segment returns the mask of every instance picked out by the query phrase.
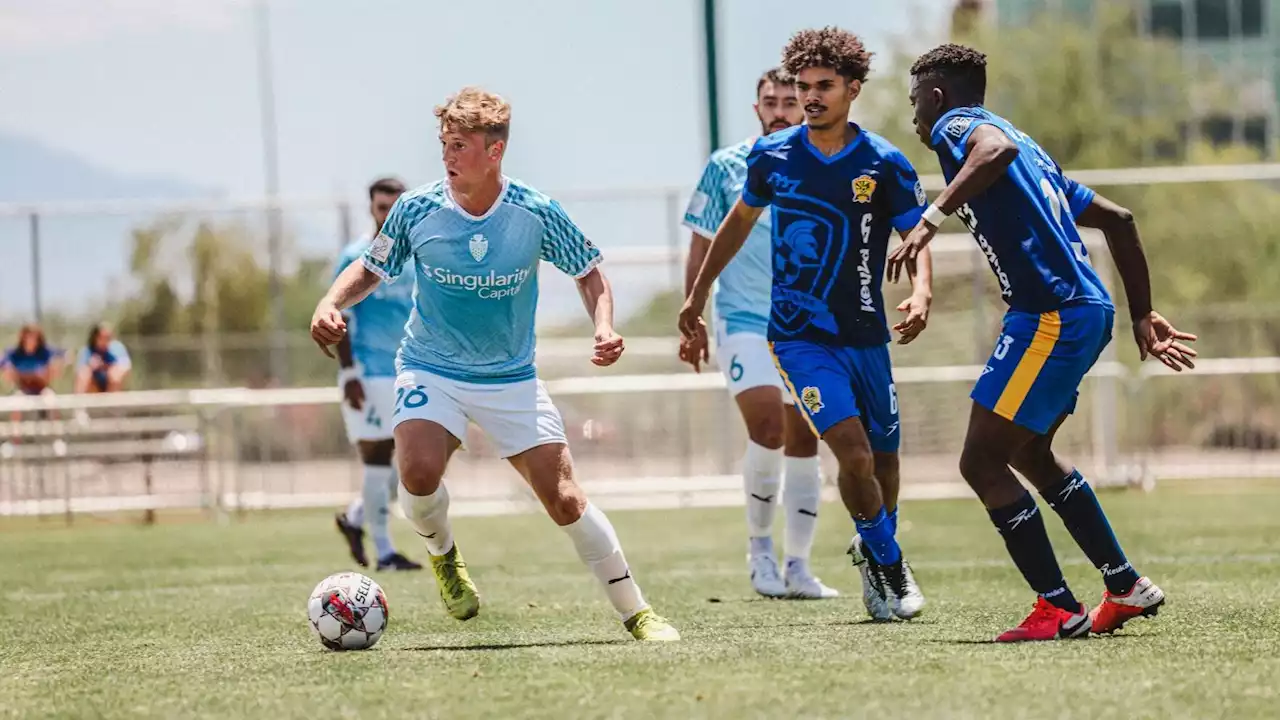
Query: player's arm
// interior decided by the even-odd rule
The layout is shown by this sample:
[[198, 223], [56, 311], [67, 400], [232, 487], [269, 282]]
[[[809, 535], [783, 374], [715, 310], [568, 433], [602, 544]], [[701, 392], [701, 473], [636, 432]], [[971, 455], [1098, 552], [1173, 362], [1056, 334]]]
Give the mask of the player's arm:
[[537, 210], [545, 225], [540, 258], [551, 263], [564, 273], [573, 277], [584, 306], [594, 325], [594, 350], [592, 362], [601, 367], [614, 364], [620, 357], [624, 349], [624, 340], [614, 329], [614, 305], [612, 288], [604, 274], [598, 267], [603, 258], [599, 250], [584, 234], [558, 202], [553, 201]]
[[1107, 199], [1069, 181], [1071, 191], [1069, 199], [1075, 206], [1076, 198], [1087, 192], [1093, 197], [1076, 215], [1076, 225], [1099, 230], [1103, 233], [1125, 289], [1136, 342], [1143, 360], [1151, 354], [1174, 371], [1181, 371], [1182, 367], [1193, 368], [1197, 352], [1183, 343], [1197, 340], [1195, 335], [1177, 330], [1170, 322], [1153, 309], [1149, 269], [1135, 220], [1131, 212]]
[[1013, 140], [995, 125], [984, 123], [972, 129], [965, 143], [965, 160], [960, 170], [925, 213], [906, 241], [891, 253], [888, 262], [888, 271], [891, 281], [898, 282], [903, 268], [915, 262], [920, 251], [932, 240], [943, 220], [972, 199], [986, 190], [1000, 178], [1019, 154], [1019, 148]]
[[702, 316], [712, 285], [733, 257], [740, 251], [764, 208], [752, 206], [744, 199], [739, 198], [721, 225], [710, 245], [680, 313], [679, 327], [683, 336], [692, 339], [704, 334]]
[[594, 267], [584, 276], [576, 279], [576, 284], [584, 305], [594, 324], [594, 352], [592, 363], [603, 367], [611, 365], [618, 360], [624, 349], [624, 340], [614, 329], [614, 302], [612, 288], [606, 277], [599, 267]]
[[[349, 334], [345, 333], [336, 345], [336, 352], [339, 363], [339, 368], [338, 382], [342, 389], [345, 401], [356, 411], [363, 409], [364, 393], [362, 384], [356, 374], [354, 358]], [[338, 262], [338, 274], [358, 258], [352, 259], [345, 251]], [[350, 315], [342, 314], [343, 323], [349, 325], [350, 321]]]
[[[686, 298], [690, 295], [711, 245], [712, 240], [730, 210], [733, 200], [726, 191], [728, 184], [728, 174], [720, 159], [715, 155], [706, 165], [684, 215], [683, 223], [691, 232], [690, 244], [686, 260], [684, 290]], [[693, 367], [695, 371], [700, 371], [700, 363], [709, 361], [709, 344], [703, 343], [699, 346], [682, 338], [679, 349], [679, 358]]]

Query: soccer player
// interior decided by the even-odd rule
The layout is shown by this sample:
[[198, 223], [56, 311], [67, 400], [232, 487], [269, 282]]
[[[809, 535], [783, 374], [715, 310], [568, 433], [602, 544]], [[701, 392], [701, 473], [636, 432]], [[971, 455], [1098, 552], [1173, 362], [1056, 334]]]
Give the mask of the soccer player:
[[[1136, 571], [1122, 550], [1092, 489], [1080, 473], [1055, 455], [1052, 445], [1056, 431], [1075, 407], [1079, 383], [1110, 340], [1114, 316], [1112, 300], [1092, 268], [1076, 226], [1098, 228], [1104, 234], [1124, 284], [1140, 357], [1154, 356], [1174, 370], [1193, 367], [1194, 350], [1183, 343], [1197, 338], [1176, 328], [1152, 308], [1148, 269], [1132, 214], [1066, 176], [1034, 140], [983, 107], [986, 84], [986, 58], [980, 51], [949, 43], [924, 54], [912, 66], [911, 96], [919, 139], [936, 152], [948, 185], [888, 261], [891, 280], [914, 261], [947, 216], [956, 213], [975, 237], [994, 272], [1009, 308], [993, 353], [970, 397], [974, 400], [959, 471], [985, 505], [1015, 564], [1038, 597], [1034, 611], [1018, 626], [998, 636], [997, 641], [1047, 640], [1114, 631], [1136, 616], [1153, 615], [1164, 600], [1163, 591]], [[1101, 572], [1106, 588], [1100, 605], [1091, 612], [1067, 588], [1035, 501], [1012, 474], [1011, 467], [1027, 478], [1060, 516], [1075, 541]]]
[[[361, 495], [353, 499], [347, 510], [336, 515], [336, 525], [346, 539], [353, 558], [362, 567], [369, 566], [363, 540], [366, 517], [374, 543], [378, 570], [419, 570], [423, 567], [395, 550], [389, 530], [389, 504], [397, 481], [393, 463], [395, 448], [391, 427], [396, 375], [395, 355], [413, 306], [413, 285], [405, 283], [380, 286], [360, 302], [351, 307], [344, 318], [349, 329], [336, 346], [340, 366], [339, 383], [343, 391], [342, 413], [349, 441], [356, 445], [363, 465], [363, 487]], [[396, 178], [380, 178], [369, 186], [370, 210], [374, 223], [373, 233], [351, 243], [342, 251], [335, 269], [335, 277], [361, 257], [381, 230], [394, 203], [405, 190], [404, 184]]]
[[123, 343], [116, 339], [110, 326], [105, 323], [98, 323], [91, 328], [86, 346], [79, 355], [74, 385], [74, 393], [96, 393], [115, 392], [121, 390], [132, 369], [131, 359], [127, 350]]
[[[697, 349], [707, 340], [701, 316], [711, 285], [745, 242], [764, 207], [772, 205], [773, 287], [768, 335], [782, 379], [802, 407], [814, 433], [822, 437], [838, 460], [840, 494], [858, 529], [857, 545], [867, 566], [864, 600], [873, 619], [913, 618], [923, 610], [924, 598], [895, 538], [898, 483], [898, 409], [887, 344], [891, 338], [886, 323], [881, 286], [890, 230], [905, 232], [916, 225], [926, 200], [914, 169], [894, 145], [848, 121], [850, 104], [858, 95], [869, 71], [870, 55], [858, 37], [835, 27], [797, 32], [783, 51], [783, 67], [794, 76], [807, 123], [757, 140], [746, 159], [747, 173], [742, 194], [718, 230], [680, 315], [680, 332]], [[905, 344], [924, 330], [931, 298], [931, 271], [926, 257], [914, 277], [914, 294], [898, 307], [908, 316], [895, 326]]]
[[341, 311], [364, 297], [383, 280], [393, 282], [407, 266], [416, 272], [415, 308], [399, 351], [393, 424], [401, 479], [400, 504], [425, 542], [443, 602], [451, 616], [464, 621], [479, 613], [480, 597], [455, 542], [448, 516], [449, 496], [442, 478], [449, 458], [461, 446], [469, 419], [479, 426], [530, 485], [551, 518], [569, 536], [581, 560], [592, 570], [630, 634], [640, 641], [677, 641], [680, 634], [645, 601], [608, 518], [585, 497], [576, 480], [561, 416], [535, 372], [533, 365], [539, 260], [546, 260], [573, 277], [595, 329], [592, 363], [602, 367], [614, 364], [624, 351], [623, 339], [614, 331], [612, 290], [598, 266], [602, 257], [557, 202], [525, 184], [502, 175], [502, 161], [508, 142], [511, 108], [501, 97], [477, 88], [465, 88], [435, 109], [447, 178], [402, 194], [362, 261], [346, 268], [317, 306], [311, 334], [325, 352], [346, 333]]
[[[722, 271], [715, 294], [718, 363], [746, 425], [749, 442], [742, 462], [748, 531], [748, 566], [754, 591], [766, 597], [827, 598], [839, 596], [810, 572], [808, 562], [816, 530], [821, 486], [817, 439], [784, 387], [769, 350], [767, 337], [772, 279], [772, 254], [768, 216], [762, 215], [753, 226], [742, 250]], [[688, 294], [717, 229], [742, 191], [747, 172], [746, 159], [756, 139], [751, 138], [712, 153], [685, 213], [683, 224], [692, 231], [684, 288]], [[764, 135], [800, 124], [804, 116], [795, 92], [794, 78], [777, 67], [766, 72], [757, 82], [757, 101], [754, 107]], [[785, 513], [785, 579], [779, 572], [772, 534], [780, 485]], [[706, 352], [688, 354], [689, 344], [681, 343], [681, 358], [698, 370]]]
[[39, 395], [52, 393], [51, 384], [61, 371], [66, 351], [48, 345], [43, 331], [39, 325], [29, 323], [20, 329], [17, 344], [0, 356], [0, 375], [22, 395]]

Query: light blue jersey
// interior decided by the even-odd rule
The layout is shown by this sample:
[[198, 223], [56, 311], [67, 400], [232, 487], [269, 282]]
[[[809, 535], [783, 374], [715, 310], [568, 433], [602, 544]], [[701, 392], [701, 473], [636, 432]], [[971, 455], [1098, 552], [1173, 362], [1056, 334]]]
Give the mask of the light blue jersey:
[[[349, 320], [348, 331], [354, 359], [363, 377], [396, 377], [396, 355], [413, 307], [413, 283], [406, 283], [381, 284], [369, 296], [346, 311]], [[360, 259], [371, 245], [371, 239], [366, 236], [347, 245], [342, 252], [335, 267], [335, 278], [351, 263]]]
[[473, 216], [454, 202], [444, 180], [403, 193], [392, 209], [382, 231], [363, 256], [364, 265], [385, 280], [393, 281], [410, 262], [416, 274], [415, 310], [405, 330], [398, 357], [399, 369], [419, 369], [454, 380], [478, 383], [508, 383], [534, 378], [535, 317], [538, 293], [538, 263], [544, 259], [575, 279], [587, 275], [601, 260], [600, 252], [583, 234], [557, 202], [517, 180], [505, 178], [498, 202], [482, 216]]
[[[762, 213], [739, 253], [734, 257], [719, 276], [714, 297], [714, 307], [718, 319], [725, 322], [727, 334], [745, 332], [766, 335], [771, 305], [772, 272], [771, 213]], [[683, 224], [698, 235], [711, 239], [741, 194], [747, 175], [746, 159], [755, 142], [754, 138], [718, 150], [710, 157], [684, 216]]]

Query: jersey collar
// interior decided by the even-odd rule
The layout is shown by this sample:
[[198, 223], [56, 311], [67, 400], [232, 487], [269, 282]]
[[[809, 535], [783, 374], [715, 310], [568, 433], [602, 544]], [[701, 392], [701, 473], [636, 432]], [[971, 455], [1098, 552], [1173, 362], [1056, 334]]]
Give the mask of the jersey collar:
[[492, 216], [502, 205], [510, 185], [510, 177], [503, 175], [501, 189], [493, 205], [481, 215], [477, 216], [471, 214], [467, 211], [454, 199], [451, 189], [447, 180], [445, 181], [444, 186], [446, 197], [455, 212], [467, 219], [473, 222], [477, 222], [485, 220]]
[[861, 143], [866, 133], [855, 123], [850, 122], [847, 124], [858, 131], [856, 136], [840, 152], [833, 156], [827, 156], [810, 142], [807, 124], [801, 126], [800, 134], [804, 145], [812, 154], [825, 164], [831, 164], [840, 160], [852, 153]]

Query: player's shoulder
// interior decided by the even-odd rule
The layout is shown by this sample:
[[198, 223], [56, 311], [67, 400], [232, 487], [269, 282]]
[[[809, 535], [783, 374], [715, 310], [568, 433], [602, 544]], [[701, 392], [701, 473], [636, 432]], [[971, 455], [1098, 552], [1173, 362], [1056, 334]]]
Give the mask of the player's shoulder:
[[400, 212], [410, 219], [419, 219], [444, 207], [447, 202], [447, 192], [444, 179], [410, 189], [401, 195], [397, 202]]
[[724, 167], [744, 164], [757, 140], [754, 136], [736, 143], [717, 149], [711, 155], [707, 164]]
[[1012, 124], [1002, 117], [981, 106], [966, 106], [952, 109], [944, 114], [936, 121], [931, 133], [932, 139], [935, 145], [944, 142], [959, 144], [967, 138], [971, 130], [980, 124], [993, 124], [1002, 128], [1013, 128]]
[[870, 152], [879, 157], [889, 159], [901, 163], [907, 162], [905, 154], [891, 141], [875, 132], [864, 129], [862, 131], [864, 135], [866, 146]]
[[563, 212], [555, 199], [524, 181], [513, 178], [507, 178], [507, 189], [503, 196], [503, 203], [529, 212], [541, 219], [545, 219], [550, 215]]
[[804, 130], [804, 125], [797, 125], [757, 138], [750, 149], [752, 155], [775, 153], [774, 158], [791, 149], [794, 144], [800, 142], [800, 135]]

